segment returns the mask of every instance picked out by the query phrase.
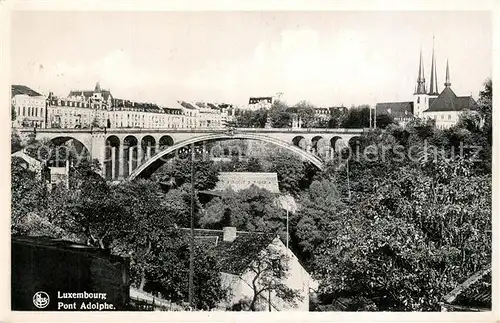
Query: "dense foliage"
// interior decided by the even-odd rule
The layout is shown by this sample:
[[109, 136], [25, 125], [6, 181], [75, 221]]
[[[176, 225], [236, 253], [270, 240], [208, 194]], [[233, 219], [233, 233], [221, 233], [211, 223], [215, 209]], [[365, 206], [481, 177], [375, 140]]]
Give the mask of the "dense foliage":
[[[268, 110], [264, 108], [257, 110], [238, 110], [235, 116], [235, 120], [228, 125], [235, 127], [247, 128], [263, 128], [267, 126], [274, 128], [291, 128], [294, 117], [301, 120], [301, 128], [368, 128], [370, 124], [370, 109], [366, 104], [355, 108], [354, 106], [349, 109], [339, 108], [338, 107], [328, 111], [327, 115], [320, 115], [315, 111], [316, 107], [308, 101], [301, 101], [292, 106], [283, 101], [276, 100]], [[377, 123], [382, 128], [394, 122], [390, 116], [384, 115], [377, 118]]]
[[[300, 207], [289, 215], [290, 247], [320, 285], [312, 307], [316, 310], [438, 311], [443, 296], [476, 272], [491, 264], [492, 136], [492, 83], [488, 79], [478, 101], [480, 113], [463, 113], [456, 125], [447, 129], [437, 129], [432, 122], [414, 120], [402, 128], [386, 117], [383, 128], [367, 132], [335, 155], [322, 172], [316, 171], [308, 164], [280, 150], [265, 149], [258, 153], [241, 142], [235, 144], [239, 151], [248, 151], [246, 155], [230, 154], [225, 160], [222, 155], [233, 148], [222, 145], [219, 161], [195, 160], [195, 186], [198, 191], [211, 190], [217, 185], [219, 171], [236, 171], [277, 172], [280, 192], [292, 194]], [[62, 186], [49, 189], [21, 158], [12, 158], [11, 170], [12, 188], [12, 233], [48, 235], [83, 242], [131, 258], [131, 277], [134, 286], [163, 296], [175, 302], [186, 301], [189, 251], [185, 233], [181, 228], [189, 225], [191, 166], [190, 159], [182, 155], [173, 159], [158, 171], [152, 179], [112, 185], [97, 175], [100, 165], [94, 161], [72, 164], [69, 188]], [[230, 224], [240, 230], [278, 233], [286, 241], [286, 213], [278, 203], [276, 195], [254, 186], [238, 192], [228, 190], [204, 204], [195, 200], [195, 224], [201, 228], [219, 229]], [[219, 278], [219, 262], [204, 248], [196, 247], [195, 302], [197, 308], [212, 308], [227, 296]], [[345, 127], [368, 127], [369, 113], [367, 106], [350, 110], [329, 123]], [[275, 126], [288, 127], [291, 121], [285, 103], [276, 102], [265, 117]], [[25, 148], [13, 132], [11, 150], [25, 149], [28, 154], [37, 157], [41, 143], [31, 138]], [[281, 289], [286, 297], [296, 297], [269, 274], [268, 283], [254, 289], [255, 294], [264, 293], [266, 288]], [[300, 104], [304, 120], [309, 122], [312, 108], [305, 102]], [[255, 309], [255, 298], [248, 300], [248, 308]], [[263, 117], [254, 123], [262, 126]]]

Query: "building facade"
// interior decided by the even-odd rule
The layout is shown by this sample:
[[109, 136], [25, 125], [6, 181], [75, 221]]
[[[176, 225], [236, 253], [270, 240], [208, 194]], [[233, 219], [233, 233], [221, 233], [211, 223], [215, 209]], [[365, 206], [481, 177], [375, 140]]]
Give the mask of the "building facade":
[[141, 103], [118, 99], [114, 99], [113, 103], [108, 112], [108, 127], [113, 128], [145, 128], [149, 129], [160, 128], [167, 128], [171, 129], [184, 128], [185, 119], [183, 113], [182, 108], [178, 107], [172, 108], [163, 108], [151, 103]]
[[186, 101], [179, 101], [174, 106], [162, 107], [154, 103], [134, 102], [129, 100], [114, 98], [109, 90], [103, 90], [98, 82], [93, 90], [71, 90], [67, 97], [58, 97], [50, 93], [47, 98], [25, 86], [17, 85], [12, 85], [12, 105], [17, 117], [13, 122], [13, 127], [77, 128], [108, 127], [106, 128], [187, 129], [201, 128], [212, 129], [224, 128], [228, 122], [234, 118], [234, 109], [232, 105], [226, 104], [219, 104], [203, 102], [193, 103]]
[[268, 97], [251, 97], [249, 98], [249, 102], [246, 108], [249, 110], [258, 110], [263, 108], [265, 109], [269, 109], [271, 108], [273, 103], [274, 103], [274, 97], [270, 96]]
[[96, 104], [73, 97], [69, 98], [60, 98], [55, 96], [51, 93], [47, 99], [47, 115], [46, 122], [47, 128], [80, 128], [105, 127], [107, 122], [108, 114], [107, 105]]
[[477, 113], [478, 109], [478, 105], [471, 95], [469, 96], [457, 96], [451, 88], [451, 86], [448, 61], [447, 61], [445, 87], [441, 93], [436, 97], [431, 98], [427, 109], [423, 111], [423, 119], [427, 119], [434, 120], [436, 127], [443, 129], [448, 128], [457, 123], [462, 113], [468, 111], [472, 113]]
[[11, 85], [11, 103], [15, 113], [15, 120], [13, 120], [13, 127], [33, 127], [42, 128], [46, 126], [45, 120], [46, 118], [46, 98], [41, 94], [24, 85]]
[[[228, 290], [228, 300], [218, 305], [223, 309], [236, 310], [236, 306], [242, 302], [249, 306], [248, 302], [257, 294], [255, 306], [256, 311], [309, 311], [309, 294], [318, 286], [296, 256], [281, 240], [277, 235], [242, 231], [237, 231], [235, 227], [225, 227], [221, 230], [201, 229], [194, 229], [195, 242], [203, 247], [215, 257], [220, 264], [220, 277], [223, 288]], [[278, 290], [260, 291], [264, 283], [274, 278], [274, 283], [280, 282], [288, 288], [297, 292], [300, 297], [293, 300], [286, 300], [282, 298]], [[187, 234], [191, 231], [187, 228], [181, 228]], [[283, 270], [282, 274], [277, 273]]]

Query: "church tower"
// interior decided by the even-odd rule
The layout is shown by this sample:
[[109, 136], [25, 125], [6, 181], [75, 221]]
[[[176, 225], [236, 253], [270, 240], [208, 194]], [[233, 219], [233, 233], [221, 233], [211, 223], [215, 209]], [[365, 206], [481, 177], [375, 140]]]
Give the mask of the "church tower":
[[434, 35], [433, 37], [433, 46], [432, 55], [431, 70], [429, 96], [430, 98], [434, 98], [438, 96], [439, 95], [437, 79], [437, 69], [435, 57], [434, 48]]
[[423, 61], [422, 54], [422, 50], [420, 50], [420, 57], [418, 73], [416, 88], [414, 95], [413, 106], [413, 113], [415, 117], [419, 118], [423, 118], [423, 111], [427, 109], [429, 104], [429, 97], [427, 93], [425, 79]]

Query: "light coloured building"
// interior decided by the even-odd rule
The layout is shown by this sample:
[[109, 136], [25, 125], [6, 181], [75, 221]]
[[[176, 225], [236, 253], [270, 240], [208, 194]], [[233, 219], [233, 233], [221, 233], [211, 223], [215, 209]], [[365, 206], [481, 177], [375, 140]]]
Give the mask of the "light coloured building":
[[11, 103], [14, 108], [16, 116], [15, 120], [13, 122], [13, 127], [34, 127], [41, 128], [45, 127], [46, 117], [46, 98], [41, 94], [24, 85], [11, 85]]
[[434, 99], [430, 102], [428, 108], [423, 111], [423, 119], [430, 119], [435, 121], [436, 127], [443, 129], [448, 128], [456, 124], [459, 120], [461, 114], [467, 111], [473, 113], [477, 113], [478, 109], [478, 106], [475, 100], [470, 96], [457, 96], [451, 88], [448, 62], [447, 61], [445, 87], [441, 93]]
[[50, 93], [47, 99], [43, 96], [25, 86], [17, 85], [12, 85], [12, 103], [18, 116], [12, 126], [59, 128], [89, 128], [94, 127], [105, 128], [142, 128], [153, 129], [157, 128], [168, 129], [208, 128], [213, 129], [223, 128], [234, 116], [234, 109], [230, 104], [198, 103], [193, 103], [186, 101], [179, 101], [167, 107], [163, 107], [153, 103], [135, 102], [128, 100], [114, 98], [109, 90], [102, 90], [98, 81], [94, 90], [72, 90], [67, 97], [58, 97]]
[[197, 102], [196, 105], [199, 109], [199, 126], [202, 128], [223, 128], [227, 122], [231, 120], [228, 109], [222, 108], [217, 105], [213, 103], [201, 102]]
[[79, 128], [102, 127], [106, 127], [107, 115], [108, 113], [105, 105], [91, 103], [91, 102], [80, 100], [74, 97], [70, 98], [61, 98], [57, 97], [50, 93], [47, 102], [47, 128]]
[[[281, 240], [277, 235], [237, 231], [235, 227], [224, 227], [223, 230], [195, 229], [194, 233], [196, 241], [207, 248], [217, 259], [221, 266], [220, 276], [222, 286], [229, 291], [229, 299], [219, 306], [223, 309], [233, 309], [243, 302], [247, 307], [256, 293], [256, 311], [309, 311], [309, 294], [317, 288], [317, 283], [312, 278], [295, 255]], [[281, 298], [279, 291], [271, 289], [267, 290], [265, 284], [272, 280], [274, 285], [281, 284], [298, 293], [299, 297], [292, 301]], [[190, 229], [184, 228], [182, 230], [187, 233]]]
[[149, 129], [160, 128], [175, 129], [180, 128], [184, 128], [185, 119], [181, 107], [164, 108], [152, 103], [141, 103], [118, 99], [114, 99], [111, 109], [109, 107], [108, 118], [109, 122], [108, 127], [113, 128], [145, 128]]
[[246, 108], [246, 109], [251, 110], [258, 110], [263, 108], [266, 109], [270, 109], [275, 100], [274, 101], [274, 97], [270, 96], [268, 97], [251, 97], [249, 98], [249, 102]]
[[182, 106], [182, 110], [185, 118], [185, 124], [186, 128], [196, 128], [217, 129], [224, 128], [228, 122], [234, 119], [234, 109], [231, 105], [225, 104], [219, 104], [204, 102], [197, 102], [195, 103], [187, 101], [177, 101]]
[[99, 106], [99, 108], [110, 107], [113, 102], [113, 97], [110, 90], [105, 90], [101, 89], [99, 82], [97, 82], [94, 90], [73, 90], [68, 94], [68, 98], [74, 100], [93, 104]]

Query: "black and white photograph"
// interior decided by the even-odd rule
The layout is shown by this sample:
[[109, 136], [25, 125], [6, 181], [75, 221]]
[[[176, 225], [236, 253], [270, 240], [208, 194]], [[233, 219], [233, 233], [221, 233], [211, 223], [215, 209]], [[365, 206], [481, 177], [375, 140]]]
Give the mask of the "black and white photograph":
[[161, 312], [296, 312], [492, 312], [492, 195], [493, 13], [486, 10], [301, 10], [96, 10], [84, 10], [14, 10], [10, 11], [8, 54], [10, 110], [10, 192], [10, 310], [16, 312]]

